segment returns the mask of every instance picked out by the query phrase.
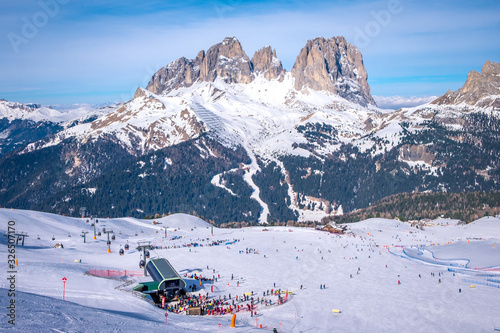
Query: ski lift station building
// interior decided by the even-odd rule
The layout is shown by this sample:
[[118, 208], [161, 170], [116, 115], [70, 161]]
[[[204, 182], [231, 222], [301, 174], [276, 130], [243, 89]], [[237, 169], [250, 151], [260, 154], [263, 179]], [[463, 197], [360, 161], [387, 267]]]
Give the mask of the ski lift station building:
[[168, 261], [164, 258], [156, 258], [148, 261], [146, 265], [146, 269], [154, 281], [148, 282], [144, 282], [135, 287], [134, 290], [150, 294], [162, 294], [174, 296], [175, 295], [186, 287], [186, 283]]

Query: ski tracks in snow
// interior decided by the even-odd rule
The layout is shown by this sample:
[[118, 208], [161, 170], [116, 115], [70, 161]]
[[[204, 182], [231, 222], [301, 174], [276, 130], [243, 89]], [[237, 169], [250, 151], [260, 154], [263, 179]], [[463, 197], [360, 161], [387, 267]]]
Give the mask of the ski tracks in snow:
[[241, 128], [233, 123], [234, 124], [229, 125], [238, 133], [242, 140], [242, 145], [245, 150], [250, 158], [251, 163], [244, 166], [245, 173], [243, 178], [249, 185], [253, 190], [251, 196], [251, 198], [257, 201], [261, 207], [260, 215], [258, 220], [260, 224], [268, 223], [269, 209], [268, 205], [260, 197], [260, 189], [254, 182], [252, 177], [260, 170], [254, 152], [250, 148], [248, 136], [246, 132]]
[[[257, 162], [255, 154], [250, 147], [248, 135], [243, 129], [234, 122], [228, 123], [224, 123], [222, 119], [213, 112], [198, 103], [194, 103], [191, 107], [198, 117], [207, 124], [209, 130], [215, 132], [216, 136], [220, 137], [222, 141], [226, 141], [232, 136], [228, 134], [228, 129], [230, 129], [239, 136], [241, 145], [244, 148], [251, 160], [251, 164], [246, 164], [243, 168], [245, 172], [243, 179], [253, 190], [250, 197], [258, 202], [261, 207], [260, 215], [258, 220], [260, 224], [268, 223], [269, 209], [268, 205], [260, 198], [260, 189], [254, 182], [252, 178], [260, 169]], [[212, 183], [217, 180], [214, 178]]]

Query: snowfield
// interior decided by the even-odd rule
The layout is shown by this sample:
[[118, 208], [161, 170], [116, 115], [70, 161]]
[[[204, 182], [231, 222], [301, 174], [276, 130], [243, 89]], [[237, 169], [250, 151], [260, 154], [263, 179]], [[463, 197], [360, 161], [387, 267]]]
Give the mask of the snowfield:
[[[94, 230], [86, 220], [32, 211], [0, 209], [2, 259], [0, 266], [6, 277], [0, 280], [1, 330], [25, 332], [218, 332], [221, 323], [221, 332], [256, 332], [277, 330], [283, 332], [491, 332], [500, 325], [500, 219], [488, 217], [460, 227], [454, 220], [438, 221], [431, 227], [420, 230], [395, 220], [372, 219], [348, 225], [349, 235], [335, 235], [307, 228], [271, 227], [260, 226], [241, 229], [213, 229], [205, 222], [193, 216], [177, 214], [157, 220], [117, 219], [98, 218], [97, 231], [113, 229], [116, 238], [111, 245], [111, 253], [107, 253], [106, 234], [94, 240]], [[203, 284], [201, 293], [216, 297], [255, 292], [255, 298], [272, 289], [288, 290], [291, 294], [286, 303], [269, 307], [259, 305], [256, 318], [247, 312], [237, 313], [236, 328], [230, 328], [231, 315], [219, 316], [192, 316], [170, 313], [165, 325], [165, 312], [130, 290], [141, 281], [151, 281], [150, 277], [103, 278], [88, 275], [89, 269], [139, 271], [140, 254], [136, 249], [137, 241], [148, 241], [162, 249], [151, 250], [151, 258], [162, 257], [167, 258], [182, 277], [195, 272], [207, 277], [219, 276], [212, 293], [209, 284]], [[8, 295], [11, 287], [8, 261], [8, 220], [17, 233], [27, 232], [29, 237], [15, 248], [15, 297]], [[15, 300], [15, 327], [8, 323], [8, 305]], [[118, 252], [127, 242], [131, 246], [122, 257]], [[206, 246], [213, 241], [224, 241], [222, 246]], [[88, 232], [85, 244], [80, 234], [83, 229]], [[67, 277], [64, 300], [62, 277]], [[65, 248], [54, 248], [55, 243], [62, 243]], [[195, 248], [186, 244], [199, 243]], [[229, 246], [224, 243], [239, 240]]]

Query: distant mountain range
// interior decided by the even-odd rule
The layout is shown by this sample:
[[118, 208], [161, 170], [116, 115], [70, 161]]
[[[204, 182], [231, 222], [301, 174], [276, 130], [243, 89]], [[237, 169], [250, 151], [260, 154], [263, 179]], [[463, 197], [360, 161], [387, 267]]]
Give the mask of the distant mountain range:
[[41, 210], [78, 216], [81, 207], [98, 216], [140, 216], [184, 212], [198, 215], [215, 222], [276, 222], [314, 220], [363, 208], [386, 196], [406, 192], [462, 192], [498, 190], [500, 178], [500, 116], [500, 65], [487, 61], [481, 73], [471, 72], [464, 87], [421, 106], [390, 111], [378, 108], [371, 94], [361, 52], [342, 37], [316, 38], [306, 43], [290, 72], [284, 70], [275, 50], [267, 45], [249, 58], [236, 38], [230, 37], [204, 51], [200, 51], [194, 59], [179, 58], [156, 72], [145, 89], [138, 88], [132, 100], [115, 106], [58, 110], [0, 100], [0, 206]]

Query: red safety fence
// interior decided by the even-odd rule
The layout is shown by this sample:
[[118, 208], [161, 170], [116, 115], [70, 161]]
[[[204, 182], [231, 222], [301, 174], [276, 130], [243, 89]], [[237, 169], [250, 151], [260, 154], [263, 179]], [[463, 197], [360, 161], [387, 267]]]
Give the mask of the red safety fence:
[[133, 277], [144, 276], [144, 272], [142, 271], [138, 271], [126, 270], [122, 271], [116, 270], [106, 270], [90, 269], [89, 267], [89, 274], [94, 276], [105, 277], [122, 277], [126, 276]]
[[496, 271], [500, 272], [500, 266], [496, 267], [483, 268], [479, 270], [486, 271], [491, 271], [496, 272]]

